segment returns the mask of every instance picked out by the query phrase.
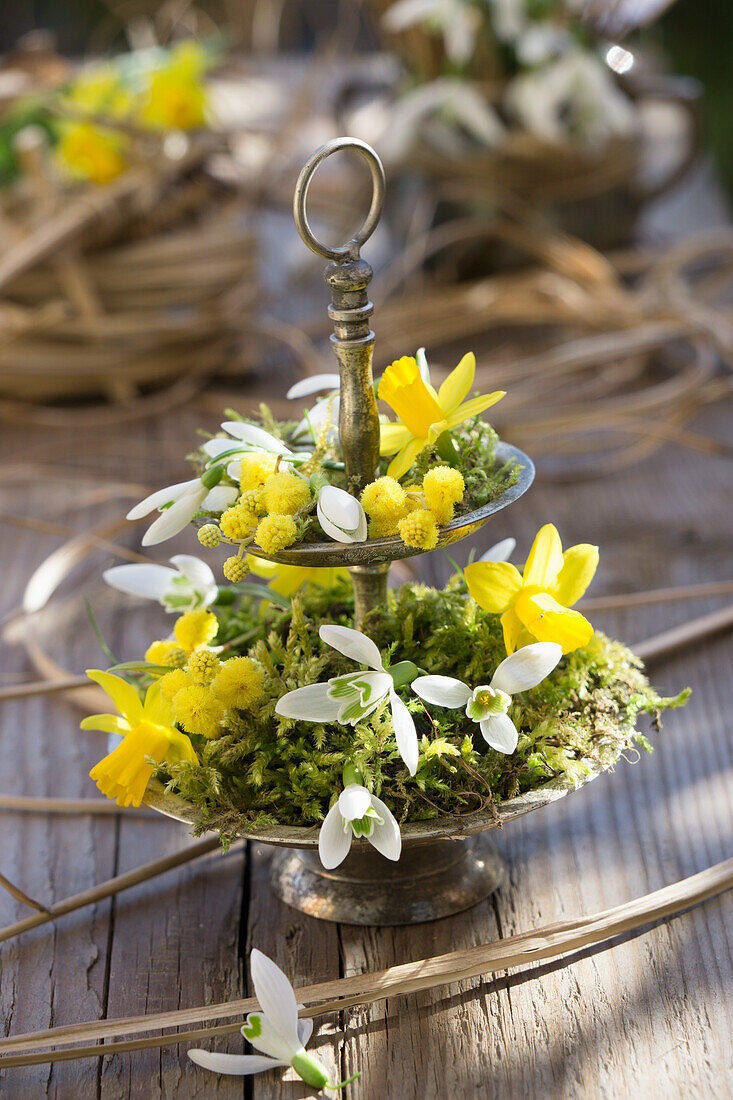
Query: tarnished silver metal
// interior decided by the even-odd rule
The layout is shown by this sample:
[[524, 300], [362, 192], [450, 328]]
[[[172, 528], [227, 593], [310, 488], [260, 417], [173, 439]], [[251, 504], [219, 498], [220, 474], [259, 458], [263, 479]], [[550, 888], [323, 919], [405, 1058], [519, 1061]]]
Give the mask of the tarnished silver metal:
[[[398, 863], [392, 863], [373, 851], [365, 839], [354, 840], [348, 859], [335, 871], [325, 872], [317, 858], [318, 827], [275, 826], [241, 833], [242, 838], [292, 850], [275, 860], [273, 882], [276, 892], [288, 904], [318, 918], [356, 924], [392, 924], [417, 923], [450, 915], [477, 903], [501, 884], [501, 862], [487, 846], [468, 842], [473, 837], [548, 805], [585, 785], [611, 767], [612, 763], [592, 767], [577, 787], [569, 779], [559, 778], [498, 805], [495, 812], [484, 811], [401, 825], [403, 852]], [[177, 796], [167, 792], [159, 782], [150, 781], [143, 801], [153, 809], [187, 824], [197, 823], [196, 807]], [[455, 865], [454, 875], [445, 861], [446, 854]], [[411, 908], [407, 902], [411, 892], [417, 903]], [[423, 872], [426, 878], [421, 887], [416, 881]], [[436, 875], [430, 872], [433, 867], [441, 869]]]

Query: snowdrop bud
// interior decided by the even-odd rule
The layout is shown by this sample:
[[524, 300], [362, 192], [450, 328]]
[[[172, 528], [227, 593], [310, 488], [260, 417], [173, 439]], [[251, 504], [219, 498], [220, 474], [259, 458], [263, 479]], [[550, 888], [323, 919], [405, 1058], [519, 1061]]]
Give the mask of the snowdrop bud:
[[297, 1074], [312, 1088], [323, 1089], [329, 1085], [329, 1076], [323, 1064], [315, 1057], [305, 1051], [295, 1055], [292, 1059], [291, 1065]]
[[201, 476], [201, 483], [208, 489], [214, 488], [221, 480], [225, 472], [225, 466], [221, 464], [209, 467]]
[[367, 537], [367, 519], [363, 508], [358, 500], [345, 491], [327, 484], [319, 492], [317, 508], [318, 520], [326, 535], [340, 543], [364, 542]]

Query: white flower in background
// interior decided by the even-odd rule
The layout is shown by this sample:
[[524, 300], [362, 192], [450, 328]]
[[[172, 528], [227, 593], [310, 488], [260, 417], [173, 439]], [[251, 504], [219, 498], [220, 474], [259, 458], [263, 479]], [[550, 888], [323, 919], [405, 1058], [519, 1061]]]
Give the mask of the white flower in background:
[[315, 441], [320, 430], [330, 417], [332, 426], [328, 434], [329, 444], [338, 441], [338, 423], [340, 407], [340, 377], [337, 373], [312, 375], [294, 384], [287, 392], [286, 397], [292, 401], [321, 392], [326, 392], [328, 399], [317, 402], [295, 428], [292, 438], [298, 443], [305, 441]]
[[360, 501], [344, 490], [326, 484], [319, 492], [317, 504], [317, 516], [320, 524], [326, 534], [337, 542], [346, 544], [367, 540], [368, 526], [367, 519]]
[[538, 642], [521, 648], [501, 662], [489, 684], [472, 689], [462, 681], [451, 677], [438, 675], [419, 677], [412, 682], [412, 690], [425, 702], [451, 709], [465, 708], [466, 716], [480, 725], [482, 735], [491, 748], [508, 755], [515, 751], [518, 740], [518, 732], [507, 712], [512, 701], [512, 695], [536, 686], [556, 667], [562, 655], [562, 647], [555, 642]]
[[569, 138], [588, 145], [598, 145], [615, 135], [626, 135], [633, 130], [636, 116], [632, 103], [618, 87], [602, 62], [588, 51], [576, 48], [539, 69], [521, 74], [511, 81], [506, 91], [505, 102], [512, 115], [525, 129], [546, 141], [563, 143]]
[[196, 557], [182, 554], [169, 559], [175, 568], [157, 564], [125, 564], [107, 569], [103, 574], [104, 581], [114, 588], [127, 594], [157, 601], [169, 612], [182, 613], [186, 611], [209, 606], [217, 598], [218, 588], [213, 572], [207, 564]]
[[226, 469], [227, 475], [238, 482], [240, 475], [240, 464], [242, 455], [254, 452], [264, 452], [281, 457], [281, 464], [300, 463], [307, 460], [309, 454], [302, 452], [295, 453], [281, 441], [263, 429], [251, 424], [237, 421], [221, 423], [221, 429], [229, 433], [230, 439], [216, 438], [208, 440], [203, 444], [203, 449], [210, 459], [218, 460], [225, 457], [229, 459]]
[[[390, 106], [383, 119], [381, 132], [375, 135], [383, 159], [393, 163], [399, 161], [427, 140], [431, 145], [447, 155], [460, 155], [476, 144], [491, 148], [498, 146], [505, 137], [505, 129], [497, 114], [477, 88], [461, 78], [442, 77], [409, 90]], [[468, 142], [458, 128], [462, 129], [470, 137]]]
[[388, 807], [361, 784], [361, 774], [348, 764], [344, 771], [345, 786], [338, 800], [328, 812], [319, 833], [319, 857], [324, 868], [330, 870], [340, 865], [348, 854], [354, 837], [364, 837], [380, 854], [393, 861], [397, 861], [401, 853], [401, 838], [399, 825]]
[[468, 0], [398, 0], [385, 12], [381, 23], [389, 33], [398, 33], [412, 26], [421, 25], [430, 31], [434, 30], [441, 33], [448, 58], [456, 64], [465, 64], [470, 60], [475, 48], [476, 38], [481, 26], [481, 15], [477, 7]]
[[369, 666], [370, 671], [360, 671], [332, 678], [326, 682], [309, 685], [287, 693], [278, 702], [275, 709], [278, 715], [292, 719], [322, 723], [335, 722], [354, 725], [365, 719], [379, 707], [385, 699], [389, 699], [397, 746], [401, 757], [412, 776], [416, 773], [419, 754], [417, 735], [413, 719], [406, 706], [396, 693], [393, 677], [384, 667], [380, 653], [375, 643], [359, 630], [331, 624], [320, 626], [319, 636], [324, 642], [355, 662]]
[[212, 1052], [195, 1048], [188, 1051], [189, 1058], [202, 1068], [227, 1075], [245, 1076], [291, 1065], [302, 1080], [315, 1089], [341, 1087], [330, 1083], [326, 1067], [314, 1056], [307, 1053], [305, 1049], [313, 1030], [313, 1021], [309, 1019], [298, 1019], [298, 1006], [292, 985], [279, 967], [259, 950], [253, 949], [250, 954], [250, 965], [254, 991], [263, 1012], [251, 1012], [241, 1030], [242, 1034], [262, 1055], [235, 1055]]
[[501, 42], [508, 43], [512, 42], [520, 36], [528, 26], [529, 20], [527, 9], [527, 0], [489, 0], [491, 12], [492, 27], [496, 36]]
[[478, 558], [478, 561], [485, 562], [507, 562], [516, 548], [516, 538], [508, 537], [491, 546], [487, 551]]
[[137, 520], [157, 510], [162, 513], [147, 530], [142, 540], [142, 545], [147, 546], [155, 545], [172, 537], [184, 529], [198, 511], [220, 512], [234, 504], [240, 492], [234, 487], [218, 485], [224, 470], [215, 468], [205, 472], [202, 476], [154, 492], [130, 510], [127, 515], [127, 520]]

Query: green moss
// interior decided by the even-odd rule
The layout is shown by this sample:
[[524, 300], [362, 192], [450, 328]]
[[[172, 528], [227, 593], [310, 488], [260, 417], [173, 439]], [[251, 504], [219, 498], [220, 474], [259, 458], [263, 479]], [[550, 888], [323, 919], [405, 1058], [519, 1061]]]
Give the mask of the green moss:
[[[277, 824], [317, 827], [340, 790], [342, 769], [349, 760], [362, 772], [366, 785], [387, 802], [400, 821], [425, 820], [440, 814], [463, 814], [489, 806], [562, 776], [579, 783], [590, 768], [615, 762], [634, 742], [647, 749], [649, 743], [634, 729], [638, 715], [645, 711], [657, 720], [662, 710], [685, 702], [688, 692], [665, 700], [649, 684], [638, 661], [626, 647], [597, 633], [588, 646], [564, 658], [554, 672], [538, 687], [514, 698], [510, 713], [521, 734], [516, 752], [509, 757], [487, 747], [477, 726], [461, 712], [430, 706], [430, 715], [408, 688], [401, 692], [416, 721], [421, 753], [417, 775], [410, 778], [397, 752], [389, 709], [385, 706], [356, 728], [298, 722], [275, 716], [275, 703], [286, 692], [354, 669], [352, 664], [318, 639], [318, 626], [324, 622], [351, 624], [352, 596], [342, 587], [332, 592], [310, 586], [288, 611], [270, 604], [262, 611], [258, 601], [216, 609], [220, 622], [219, 643], [247, 635], [250, 648], [232, 650], [256, 656], [266, 670], [266, 695], [254, 713], [235, 712], [226, 734], [214, 741], [195, 740], [201, 763], [160, 770], [159, 777], [200, 809], [199, 831], [217, 827], [226, 841], [242, 829]], [[472, 685], [487, 681], [505, 655], [498, 616], [485, 613], [467, 596], [461, 580], [456, 576], [444, 592], [412, 583], [390, 593], [388, 608], [372, 614], [364, 629], [391, 661], [411, 660], [425, 672], [457, 676]]]

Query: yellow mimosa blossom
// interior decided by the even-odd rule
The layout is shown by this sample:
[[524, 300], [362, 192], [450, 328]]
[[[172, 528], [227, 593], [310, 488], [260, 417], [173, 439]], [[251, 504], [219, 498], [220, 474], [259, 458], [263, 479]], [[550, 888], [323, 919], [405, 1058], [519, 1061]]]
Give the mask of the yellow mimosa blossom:
[[222, 663], [218, 672], [211, 685], [211, 690], [224, 705], [241, 709], [250, 709], [259, 699], [263, 693], [264, 671], [258, 663], [249, 657], [242, 656], [231, 658]]
[[308, 482], [302, 478], [287, 472], [279, 472], [272, 475], [266, 482], [262, 490], [261, 498], [265, 508], [270, 512], [290, 515], [294, 515], [308, 504], [311, 499], [311, 491]]
[[139, 806], [153, 771], [151, 759], [158, 763], [163, 761], [199, 763], [189, 738], [174, 727], [171, 704], [163, 697], [159, 681], [148, 688], [143, 702], [134, 688], [120, 677], [98, 670], [88, 670], [87, 675], [104, 689], [118, 709], [119, 714], [96, 714], [81, 721], [81, 728], [121, 734], [123, 741], [91, 770], [90, 777], [107, 797], [115, 799], [120, 806]]
[[395, 455], [387, 471], [389, 477], [400, 478], [407, 472], [425, 447], [436, 442], [441, 435], [488, 408], [503, 397], [505, 390], [465, 400], [473, 385], [475, 373], [475, 356], [468, 352], [442, 384], [437, 392], [421, 372], [416, 358], [405, 356], [391, 364], [385, 371], [379, 383], [378, 396], [394, 410], [400, 422], [381, 425], [380, 454]]
[[438, 530], [436, 520], [432, 512], [421, 509], [416, 509], [398, 522], [398, 532], [406, 546], [426, 550], [431, 550], [437, 545], [438, 537]]
[[263, 518], [258, 524], [255, 536], [257, 542], [265, 553], [276, 553], [291, 546], [296, 541], [297, 529], [295, 521], [291, 515], [284, 515], [277, 513], [271, 513]]
[[440, 466], [431, 468], [424, 476], [422, 488], [427, 507], [433, 514], [438, 524], [443, 525], [449, 523], [454, 515], [455, 506], [462, 500], [465, 490], [465, 481], [459, 470], [446, 466]]
[[218, 630], [218, 620], [213, 613], [205, 609], [196, 609], [187, 612], [176, 620], [174, 627], [175, 636], [183, 650], [189, 655], [196, 649], [209, 644], [214, 638]]
[[176, 719], [188, 732], [210, 739], [217, 737], [222, 732], [222, 724], [226, 715], [225, 707], [207, 686], [193, 684], [182, 689], [173, 696], [171, 706]]
[[350, 581], [348, 570], [344, 568], [327, 568], [290, 566], [267, 561], [249, 554], [247, 561], [253, 574], [267, 580], [268, 586], [275, 592], [288, 598], [306, 584], [311, 584], [328, 589], [333, 588], [339, 580]]
[[180, 667], [185, 664], [187, 654], [177, 642], [169, 640], [159, 640], [151, 643], [145, 654], [145, 660], [151, 664], [174, 667]]
[[598, 564], [598, 547], [588, 544], [577, 544], [563, 553], [559, 535], [553, 524], [547, 524], [541, 528], [535, 539], [522, 574], [508, 562], [476, 562], [465, 567], [465, 578], [470, 594], [483, 609], [500, 615], [508, 655], [533, 641], [554, 642], [560, 644], [564, 653], [570, 653], [588, 643], [595, 633], [592, 626], [580, 613], [569, 609], [583, 595], [594, 575]]
[[202, 78], [208, 64], [207, 53], [193, 40], [178, 44], [171, 52], [165, 65], [149, 74], [141, 111], [141, 121], [151, 129], [162, 130], [170, 129], [189, 130], [205, 125], [208, 99]]
[[219, 670], [220, 664], [219, 658], [213, 651], [202, 648], [194, 652], [189, 658], [186, 667], [186, 672], [198, 683], [206, 684], [211, 682]]

